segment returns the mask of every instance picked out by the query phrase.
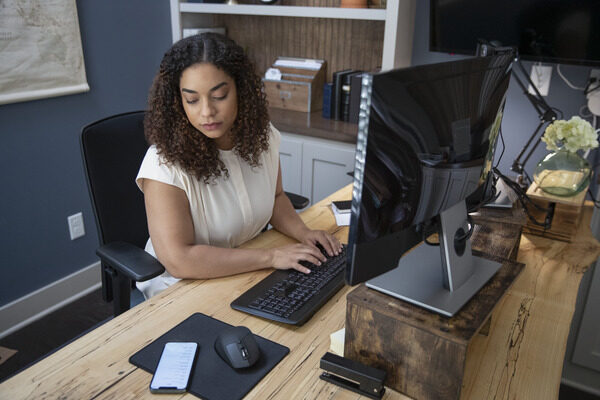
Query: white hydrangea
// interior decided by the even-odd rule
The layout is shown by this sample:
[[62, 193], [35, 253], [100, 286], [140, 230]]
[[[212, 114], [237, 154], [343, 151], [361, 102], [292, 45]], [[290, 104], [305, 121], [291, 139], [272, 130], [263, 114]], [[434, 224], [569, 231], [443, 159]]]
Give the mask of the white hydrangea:
[[589, 122], [577, 116], [573, 116], [569, 121], [557, 120], [547, 127], [544, 134], [541, 139], [546, 145], [548, 150], [554, 151], [563, 148], [571, 152], [575, 152], [579, 150], [585, 150], [598, 147], [599, 143], [597, 139], [598, 135]]

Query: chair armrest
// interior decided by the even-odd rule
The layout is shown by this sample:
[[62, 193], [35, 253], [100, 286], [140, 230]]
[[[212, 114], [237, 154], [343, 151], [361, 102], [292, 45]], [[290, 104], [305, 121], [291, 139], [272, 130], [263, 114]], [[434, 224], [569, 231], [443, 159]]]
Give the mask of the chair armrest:
[[303, 196], [294, 193], [286, 192], [284, 193], [287, 195], [291, 202], [295, 210], [296, 209], [297, 210], [305, 208], [309, 203], [309, 199]]
[[96, 253], [102, 261], [133, 281], [139, 282], [148, 280], [162, 274], [165, 270], [161, 263], [154, 257], [142, 249], [129, 243], [123, 242], [113, 242], [102, 246], [97, 249]]

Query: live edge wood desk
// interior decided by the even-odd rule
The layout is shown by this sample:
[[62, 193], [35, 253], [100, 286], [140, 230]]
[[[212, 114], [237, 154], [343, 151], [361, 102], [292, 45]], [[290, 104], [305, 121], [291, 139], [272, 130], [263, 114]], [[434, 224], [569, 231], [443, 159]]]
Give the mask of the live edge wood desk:
[[[191, 395], [151, 395], [148, 389], [151, 375], [127, 362], [129, 357], [193, 313], [201, 312], [233, 325], [245, 325], [254, 332], [289, 347], [291, 351], [246, 397], [253, 399], [356, 399], [360, 396], [319, 379], [319, 360], [329, 348], [331, 333], [344, 327], [347, 294], [354, 288], [345, 287], [338, 293], [302, 327], [293, 327], [263, 320], [231, 309], [229, 303], [272, 271], [266, 270], [213, 280], [182, 281], [154, 297], [94, 330], [0, 385], [0, 399], [144, 399], [196, 398]], [[566, 344], [580, 280], [587, 267], [598, 257], [600, 250], [588, 227], [592, 209], [586, 208], [577, 238], [573, 243], [565, 243], [534, 236], [523, 235], [517, 260], [527, 265], [494, 312], [488, 336], [477, 335], [469, 351], [462, 392], [462, 399], [557, 399]], [[303, 220], [312, 228], [329, 230], [344, 242], [347, 237], [347, 227], [337, 227], [328, 205], [335, 199], [350, 199], [352, 189], [348, 186], [313, 206], [302, 214]], [[290, 239], [270, 230], [244, 246], [249, 248], [268, 247], [289, 243]], [[406, 399], [404, 395], [388, 389], [385, 399]]]

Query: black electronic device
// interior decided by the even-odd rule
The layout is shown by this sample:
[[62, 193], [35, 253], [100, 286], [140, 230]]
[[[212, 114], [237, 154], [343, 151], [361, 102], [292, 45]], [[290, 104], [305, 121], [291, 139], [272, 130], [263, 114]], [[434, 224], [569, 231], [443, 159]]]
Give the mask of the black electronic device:
[[332, 201], [332, 205], [338, 213], [349, 213], [351, 210], [352, 201], [350, 200], [345, 200], [341, 201]]
[[515, 46], [523, 60], [554, 62], [572, 64], [600, 65], [600, 21], [600, 2], [596, 0], [523, 0], [511, 2], [509, 6], [502, 2], [474, 0], [431, 0], [430, 5], [430, 50], [444, 52], [473, 55], [479, 39], [498, 42], [505, 46]]
[[[453, 315], [496, 273], [501, 264], [472, 255], [469, 237], [473, 229], [466, 212], [480, 207], [493, 182], [491, 168], [502, 117], [514, 54], [508, 52], [503, 54], [407, 68], [370, 75], [363, 79], [363, 111], [359, 125], [348, 250], [346, 282], [351, 285], [367, 281], [368, 287], [413, 303], [447, 316]], [[423, 245], [412, 248], [427, 239], [433, 233], [439, 233], [439, 247]]]
[[369, 366], [356, 361], [352, 360], [328, 352], [320, 359], [320, 368], [325, 371], [319, 377], [324, 380], [373, 399], [381, 399], [385, 392], [384, 383], [386, 376], [386, 371]]
[[344, 286], [344, 279], [346, 264], [346, 248], [344, 245], [339, 255], [329, 257], [321, 247], [322, 252], [328, 259], [319, 266], [305, 261], [300, 262], [312, 271], [308, 274], [303, 273], [296, 270], [277, 270], [248, 290], [230, 304], [232, 308], [267, 319], [294, 325], [302, 325], [336, 293]]
[[220, 333], [216, 339], [214, 344], [214, 348], [218, 355], [230, 366], [235, 369], [248, 368], [255, 364], [260, 359], [260, 350], [252, 333], [247, 327], [241, 326], [229, 328]]

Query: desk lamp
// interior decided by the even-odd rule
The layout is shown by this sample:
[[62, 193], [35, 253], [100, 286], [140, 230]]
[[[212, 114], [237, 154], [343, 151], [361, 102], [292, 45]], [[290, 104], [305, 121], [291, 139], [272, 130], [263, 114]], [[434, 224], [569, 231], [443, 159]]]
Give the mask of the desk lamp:
[[[554, 108], [548, 105], [520, 61], [520, 57], [516, 48], [512, 47], [502, 47], [496, 42], [490, 42], [480, 39], [478, 42], [476, 53], [479, 56], [484, 56], [512, 51], [515, 55], [513, 64], [518, 67], [514, 70], [512, 76], [521, 88], [525, 96], [537, 111], [540, 122], [522, 149], [513, 162], [511, 170], [519, 175], [516, 180], [520, 187], [526, 190], [531, 183], [529, 178], [524, 170], [525, 165], [539, 144], [538, 140], [529, 151], [527, 151], [531, 144], [537, 136], [543, 126], [556, 120], [557, 116]], [[523, 75], [529, 85], [533, 88], [535, 95], [530, 93], [520, 77], [519, 74]], [[527, 152], [525, 158], [521, 161], [521, 157]]]
[[554, 109], [548, 105], [525, 70], [517, 53], [514, 63], [522, 75], [526, 77], [529, 84], [534, 89], [535, 95], [529, 93], [526, 86], [519, 77], [518, 73], [513, 73], [513, 76], [523, 91], [524, 94], [537, 111], [540, 122], [522, 149], [513, 162], [511, 170], [519, 175], [517, 177], [517, 182], [521, 187], [525, 188], [531, 183], [528, 175], [526, 182], [523, 178], [524, 166], [540, 143], [538, 139], [527, 153], [522, 162], [521, 159], [533, 141], [537, 136], [543, 126], [556, 120], [557, 115]]

